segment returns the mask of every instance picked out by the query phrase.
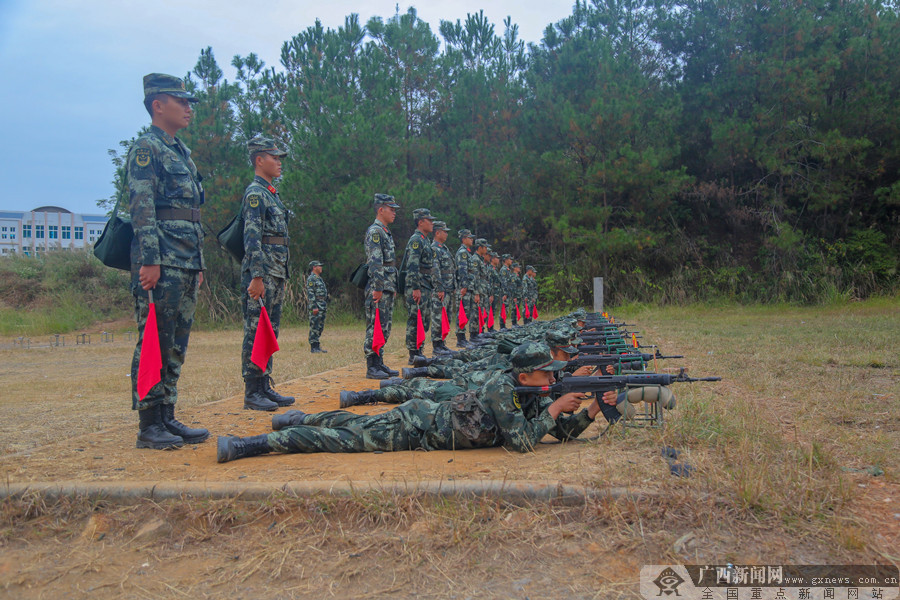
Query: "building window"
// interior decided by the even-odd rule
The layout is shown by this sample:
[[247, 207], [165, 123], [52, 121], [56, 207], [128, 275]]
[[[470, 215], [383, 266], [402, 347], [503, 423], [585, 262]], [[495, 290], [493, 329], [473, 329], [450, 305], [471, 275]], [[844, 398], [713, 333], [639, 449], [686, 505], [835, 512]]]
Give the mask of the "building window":
[[4, 227], [0, 228], [0, 231], [4, 232], [8, 232], [6, 231], [8, 230], [6, 226], [2, 226]]
[[75, 238], [73, 239], [79, 240], [83, 240], [84, 238], [84, 228], [82, 227], [77, 227], [77, 226], [74, 228], [75, 232]]
[[14, 227], [10, 227], [9, 229], [11, 233], [15, 233], [16, 232], [16, 228], [13, 226]]
[[15, 233], [11, 233], [10, 235], [10, 239], [13, 240], [17, 239], [16, 238], [16, 234]]
[[62, 226], [62, 239], [71, 239], [71, 226]]
[[[8, 234], [7, 233], [3, 233], [1, 234], [0, 235], [0, 239], [6, 239], [8, 238]], [[4, 229], [5, 231], [5, 228]]]
[[35, 225], [35, 238], [38, 239], [43, 239], [44, 237], [44, 226], [42, 225]]
[[32, 234], [32, 227], [30, 224], [26, 224], [24, 225], [23, 226], [23, 238], [31, 238]]
[[51, 239], [58, 239], [58, 226], [48, 226], [48, 238]]
[[24, 249], [23, 247], [23, 252], [25, 256], [30, 256], [30, 253], [29, 248], [25, 247]]

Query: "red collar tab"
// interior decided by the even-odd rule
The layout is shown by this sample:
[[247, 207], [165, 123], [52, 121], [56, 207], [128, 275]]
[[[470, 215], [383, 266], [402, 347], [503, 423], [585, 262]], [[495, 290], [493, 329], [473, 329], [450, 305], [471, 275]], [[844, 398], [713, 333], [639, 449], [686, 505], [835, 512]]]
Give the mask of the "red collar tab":
[[273, 194], [277, 195], [278, 192], [277, 191], [275, 187], [270, 184], [267, 187], [268, 191]]

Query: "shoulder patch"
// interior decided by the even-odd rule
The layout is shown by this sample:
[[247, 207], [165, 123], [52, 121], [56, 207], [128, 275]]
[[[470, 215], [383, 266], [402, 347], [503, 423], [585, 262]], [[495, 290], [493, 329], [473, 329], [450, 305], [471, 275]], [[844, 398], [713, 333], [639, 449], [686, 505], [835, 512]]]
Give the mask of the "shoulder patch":
[[414, 241], [413, 243], [412, 241], [412, 248], [414, 249], [418, 249], [419, 247], [419, 243], [418, 241]]
[[260, 199], [260, 195], [258, 194], [251, 194], [248, 198], [248, 204], [251, 208], [255, 208], [259, 206]]
[[143, 168], [149, 165], [151, 158], [151, 154], [149, 148], [137, 148], [135, 151], [135, 164], [139, 167]]
[[372, 241], [375, 243], [380, 243], [380, 235], [378, 232], [374, 232], [372, 236]]
[[518, 394], [517, 392], [513, 392], [513, 397], [512, 395], [513, 403], [517, 409], [521, 410], [521, 406]]

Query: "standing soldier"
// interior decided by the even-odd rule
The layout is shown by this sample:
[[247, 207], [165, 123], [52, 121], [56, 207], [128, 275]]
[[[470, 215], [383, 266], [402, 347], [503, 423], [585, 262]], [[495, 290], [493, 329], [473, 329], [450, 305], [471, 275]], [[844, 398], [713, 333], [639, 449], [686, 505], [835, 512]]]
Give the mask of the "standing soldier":
[[502, 303], [502, 284], [499, 271], [500, 259], [499, 255], [495, 252], [491, 252], [491, 263], [489, 271], [491, 282], [491, 294], [492, 298], [490, 307], [494, 318], [489, 324], [489, 331], [494, 331], [495, 323], [500, 317], [500, 306]]
[[512, 314], [513, 327], [518, 325], [518, 315], [517, 310], [520, 307], [522, 294], [521, 267], [517, 261], [513, 261], [512, 266], [512, 276], [510, 286], [513, 295], [512, 304], [513, 316]]
[[421, 311], [423, 326], [426, 332], [430, 328], [433, 286], [432, 273], [434, 261], [434, 252], [427, 235], [433, 231], [434, 218], [426, 207], [413, 210], [413, 216], [416, 227], [406, 246], [403, 259], [405, 275], [405, 298], [408, 315], [406, 327], [406, 346], [409, 352], [409, 364], [413, 365], [414, 358], [418, 355], [424, 356], [424, 351], [417, 346], [417, 312]]
[[479, 315], [478, 310], [484, 311], [488, 302], [489, 296], [489, 282], [484, 258], [488, 251], [488, 246], [487, 241], [483, 238], [477, 238], [474, 243], [475, 253], [472, 258], [472, 269], [474, 274], [475, 302], [475, 318], [470, 318], [470, 339], [479, 334]]
[[533, 278], [534, 269], [532, 265], [527, 265], [525, 274], [522, 278], [521, 299], [527, 312], [524, 316], [523, 321], [525, 325], [532, 321], [531, 313], [533, 300], [532, 301], [533, 296], [536, 296], [536, 289], [532, 289], [537, 286]]
[[395, 263], [395, 248], [393, 238], [388, 227], [396, 219], [396, 211], [400, 206], [394, 200], [393, 196], [379, 193], [375, 195], [373, 206], [375, 211], [375, 220], [366, 231], [364, 244], [366, 253], [368, 278], [365, 290], [365, 305], [367, 326], [364, 348], [367, 364], [366, 377], [370, 379], [384, 379], [398, 375], [398, 371], [389, 369], [383, 362], [381, 351], [375, 352], [373, 348], [374, 323], [376, 306], [379, 310], [382, 333], [386, 344], [390, 336], [394, 298], [397, 287], [397, 269]]
[[529, 293], [530, 291], [529, 303], [532, 320], [535, 320], [534, 311], [535, 311], [535, 307], [538, 301], [538, 285], [536, 279], [536, 269], [532, 266], [530, 266], [526, 273], [530, 280], [529, 287], [530, 285]]
[[434, 221], [434, 226], [432, 247], [434, 254], [435, 272], [433, 276], [435, 291], [432, 302], [432, 310], [431, 335], [434, 354], [450, 352], [442, 337], [441, 327], [443, 310], [446, 309], [449, 318], [452, 307], [451, 303], [456, 289], [456, 267], [449, 249], [445, 244], [450, 230], [444, 221]]
[[[461, 229], [458, 233], [461, 243], [456, 253], [456, 282], [458, 291], [454, 306], [454, 313], [458, 316], [459, 304], [462, 303], [463, 309], [470, 322], [478, 317], [474, 314], [475, 306], [473, 299], [475, 294], [474, 287], [474, 273], [471, 266], [472, 262], [474, 237], [469, 229]], [[464, 349], [467, 345], [465, 331], [465, 326], [460, 324], [457, 317], [457, 346]]]
[[503, 263], [499, 271], [501, 283], [501, 304], [506, 308], [506, 319], [502, 319], [503, 311], [501, 308], [501, 322], [500, 320], [501, 329], [507, 328], [507, 320], [510, 319], [510, 312], [516, 310], [511, 306], [512, 294], [512, 288], [511, 283], [512, 273], [511, 269], [512, 259], [511, 255], [507, 254], [503, 254], [501, 258]]
[[282, 174], [282, 159], [287, 153], [278, 149], [272, 139], [258, 136], [248, 141], [248, 149], [255, 176], [245, 191], [241, 206], [244, 223], [244, 245], [245, 255], [242, 262], [242, 305], [244, 317], [244, 335], [242, 347], [242, 373], [245, 383], [244, 409], [272, 411], [281, 406], [290, 406], [295, 398], [278, 394], [271, 385], [272, 357], [263, 371], [251, 361], [251, 357], [262, 306], [266, 307], [274, 332], [278, 336], [286, 283], [289, 276], [288, 213], [272, 182]]
[[[132, 408], [140, 415], [136, 448], [169, 449], [206, 440], [210, 434], [207, 430], [189, 428], [175, 419], [174, 408], [177, 401], [177, 384], [185, 356], [196, 306], [198, 288], [203, 279], [202, 232], [199, 207], [203, 202], [202, 179], [190, 157], [190, 151], [174, 134], [189, 125], [193, 114], [191, 103], [198, 100], [186, 91], [182, 80], [174, 76], [155, 73], [144, 77], [144, 105], [151, 117], [151, 128], [133, 144], [126, 160], [127, 180], [134, 237], [131, 246], [131, 286], [138, 329], [138, 337], [131, 368]], [[144, 329], [149, 311], [149, 295], [152, 290], [156, 310], [162, 368], [161, 381], [152, 387], [143, 399], [138, 396], [137, 383]]]
[[309, 340], [311, 353], [327, 353], [327, 350], [321, 348], [320, 339], [324, 326], [326, 317], [328, 297], [328, 291], [325, 283], [321, 276], [323, 264], [316, 260], [309, 262], [308, 269], [309, 275], [307, 279], [307, 300], [309, 315]]

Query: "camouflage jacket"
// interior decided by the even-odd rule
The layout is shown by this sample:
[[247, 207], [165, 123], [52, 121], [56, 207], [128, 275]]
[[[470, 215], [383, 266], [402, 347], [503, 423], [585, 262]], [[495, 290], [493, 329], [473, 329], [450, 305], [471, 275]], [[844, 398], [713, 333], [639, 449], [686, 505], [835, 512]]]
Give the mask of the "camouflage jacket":
[[[130, 149], [126, 160], [127, 180], [134, 237], [131, 248], [131, 265], [162, 265], [192, 270], [204, 270], [202, 251], [203, 233], [199, 219], [199, 208], [203, 201], [202, 179], [190, 157], [190, 150], [177, 138], [172, 137], [157, 126], [151, 126], [150, 131], [140, 136]], [[158, 218], [157, 212], [166, 209], [196, 209], [198, 221]]]
[[434, 252], [427, 236], [416, 230], [411, 236], [405, 248], [403, 261], [406, 274], [406, 290], [419, 290], [423, 289], [430, 290], [434, 288], [432, 276], [434, 261]]
[[446, 246], [434, 241], [432, 247], [434, 253], [434, 257], [435, 272], [433, 277], [435, 285], [435, 291], [439, 292], [452, 293], [456, 288], [456, 266], [453, 258], [449, 250]]
[[397, 288], [397, 272], [394, 241], [389, 229], [377, 220], [367, 229], [364, 241], [367, 261], [369, 280], [366, 287], [367, 294], [373, 291], [395, 292]]
[[[288, 220], [288, 212], [279, 197], [276, 188], [261, 177], [256, 176], [246, 189], [241, 206], [244, 223], [244, 243], [245, 255], [242, 262], [242, 271], [249, 271], [252, 278], [266, 276], [285, 279], [289, 277]], [[284, 238], [281, 240], [273, 240], [268, 238]]]
[[456, 261], [456, 282], [458, 289], [467, 288], [469, 294], [473, 289], [473, 274], [471, 270], [471, 255], [474, 253], [462, 244], [458, 249], [455, 256]]
[[523, 298], [526, 299], [529, 306], [533, 306], [538, 300], [538, 289], [536, 280], [526, 274], [523, 279]]
[[486, 297], [490, 295], [490, 288], [489, 275], [487, 271], [489, 266], [479, 254], [473, 252], [473, 266], [472, 268], [475, 273], [474, 282], [474, 286], [475, 292], [482, 296], [481, 302], [486, 302]]
[[496, 303], [502, 300], [503, 290], [499, 270], [492, 265], [488, 265], [488, 271], [490, 282], [490, 295], [493, 295]]
[[326, 310], [329, 296], [325, 282], [319, 275], [312, 273], [307, 277], [307, 297], [308, 307], [310, 311], [317, 308], [321, 311]]
[[516, 381], [510, 371], [497, 371], [480, 387], [435, 406], [433, 425], [423, 441], [426, 449], [466, 448], [502, 446], [520, 452], [533, 451], [544, 435], [549, 434], [561, 440], [573, 439], [582, 433], [593, 421], [589, 418], [585, 409], [574, 415], [561, 414], [555, 421], [549, 414], [548, 407], [553, 402], [550, 398], [531, 395], [521, 398], [515, 391]]
[[501, 301], [503, 296], [507, 296], [507, 304], [515, 297], [515, 288], [513, 283], [514, 275], [511, 269], [504, 264], [499, 270], [499, 274], [501, 282]]

